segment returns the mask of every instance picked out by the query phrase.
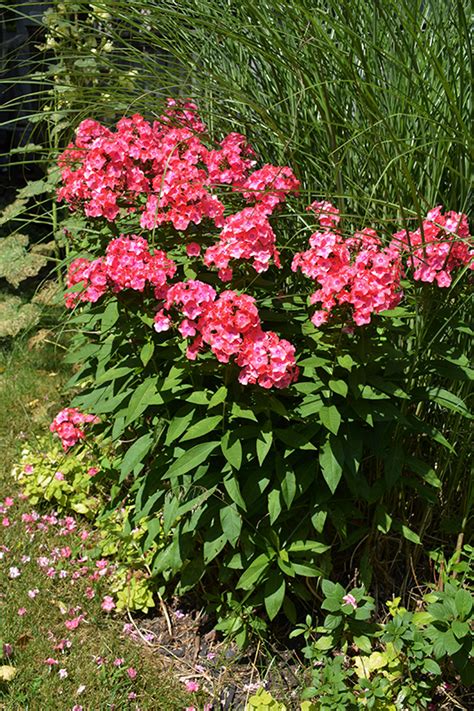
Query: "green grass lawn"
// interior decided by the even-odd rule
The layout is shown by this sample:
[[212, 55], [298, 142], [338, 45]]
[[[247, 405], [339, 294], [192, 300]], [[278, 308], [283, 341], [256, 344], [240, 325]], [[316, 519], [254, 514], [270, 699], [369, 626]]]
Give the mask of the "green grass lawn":
[[182, 683], [143, 645], [132, 640], [130, 619], [107, 612], [107, 574], [101, 575], [95, 561], [87, 559], [87, 551], [93, 545], [94, 533], [85, 519], [53, 514], [52, 507], [33, 506], [27, 499], [22, 499], [11, 475], [11, 470], [27, 441], [30, 448], [35, 447], [35, 439], [47, 432], [49, 423], [59, 408], [61, 387], [68, 374], [61, 362], [60, 352], [51, 345], [30, 351], [24, 342], [0, 353], [0, 550], [0, 640], [3, 647], [3, 674], [15, 674], [10, 681], [0, 682], [0, 709], [17, 711], [29, 709], [43, 711], [118, 709], [160, 709], [171, 711], [193, 706], [203, 708], [196, 694], [189, 694]]

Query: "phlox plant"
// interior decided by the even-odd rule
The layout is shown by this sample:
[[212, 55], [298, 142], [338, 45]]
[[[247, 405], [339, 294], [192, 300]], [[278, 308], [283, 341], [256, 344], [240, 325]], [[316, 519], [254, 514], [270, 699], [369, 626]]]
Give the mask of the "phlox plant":
[[[462, 417], [469, 416], [465, 402], [438, 374], [445, 365], [453, 383], [471, 377], [465, 355], [442, 324], [462, 328], [456, 317], [468, 283], [474, 249], [465, 215], [436, 206], [420, 225], [398, 225], [389, 239], [368, 225], [354, 226], [322, 195], [308, 206], [301, 203], [299, 182], [291, 166], [262, 165], [245, 137], [231, 132], [216, 143], [192, 102], [169, 100], [163, 115], [151, 123], [139, 115], [120, 119], [113, 130], [89, 118], [78, 126], [76, 137], [59, 158], [62, 183], [57, 195], [75, 214], [75, 228], [67, 232], [73, 258], [68, 267], [66, 303], [78, 332], [77, 347], [69, 358], [82, 364], [69, 384], [82, 387], [54, 426], [67, 450], [79, 438], [87, 446], [104, 445], [114, 453], [101, 457], [99, 476], [113, 477], [112, 507], [127, 493], [133, 502], [136, 522], [148, 517], [144, 550], [153, 544], [155, 534], [169, 539], [150, 559], [150, 571], [172, 589], [232, 590], [232, 607], [257, 608], [271, 620], [282, 610], [294, 621], [298, 602], [312, 600], [314, 588], [309, 579], [330, 575], [334, 562], [350, 549], [369, 585], [372, 554], [393, 556], [394, 533], [417, 545], [429, 512], [448, 485], [462, 493], [463, 481], [443, 482], [435, 471], [439, 446], [454, 452], [449, 433], [437, 427], [438, 408], [449, 407]], [[240, 643], [247, 641], [248, 627], [236, 625]]]

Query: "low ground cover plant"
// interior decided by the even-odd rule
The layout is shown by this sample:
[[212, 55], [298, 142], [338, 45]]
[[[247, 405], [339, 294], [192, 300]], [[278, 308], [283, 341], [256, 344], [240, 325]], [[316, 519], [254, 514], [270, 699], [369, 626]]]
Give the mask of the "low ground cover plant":
[[362, 581], [368, 586], [381, 551], [392, 557], [394, 540], [419, 545], [438, 499], [465, 501], [463, 476], [436, 470], [437, 450], [442, 447], [462, 457], [463, 441], [442, 418], [443, 410], [454, 412], [458, 422], [471, 416], [461, 394], [471, 376], [464, 344], [469, 328], [463, 319], [473, 252], [466, 215], [434, 207], [418, 227], [409, 221], [383, 236], [372, 227], [358, 227], [327, 200], [313, 200], [304, 213], [297, 209], [299, 182], [289, 166], [258, 165], [258, 158], [244, 136], [232, 132], [216, 144], [192, 103], [169, 100], [164, 114], [152, 124], [138, 115], [118, 121], [115, 132], [90, 118], [79, 125], [75, 140], [59, 159], [63, 184], [57, 195], [78, 217], [76, 230], [68, 236], [76, 257], [68, 267], [66, 306], [75, 310], [70, 322], [82, 330], [73, 359], [82, 364], [71, 382], [82, 389], [51, 425], [67, 451], [77, 441], [110, 447], [111, 455], [98, 454], [99, 474], [113, 480], [111, 509], [127, 493], [135, 524], [148, 517], [144, 553], [163, 532], [170, 540], [150, 558], [150, 568], [165, 590], [185, 592], [199, 584], [226, 595], [216, 605], [223, 629], [244, 645], [253, 629], [258, 634], [282, 611], [295, 623], [298, 605], [313, 600], [312, 578], [329, 577], [344, 550], [353, 549]]

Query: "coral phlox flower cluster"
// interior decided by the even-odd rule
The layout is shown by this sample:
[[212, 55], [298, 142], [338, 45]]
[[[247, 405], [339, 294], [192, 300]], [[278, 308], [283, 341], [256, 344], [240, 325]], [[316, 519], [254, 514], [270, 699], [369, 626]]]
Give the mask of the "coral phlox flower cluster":
[[90, 261], [84, 258], [75, 259], [71, 264], [68, 273], [67, 284], [68, 288], [81, 284], [83, 288], [80, 292], [73, 292], [66, 295], [66, 306], [71, 309], [78, 301], [95, 303], [107, 290], [117, 293], [127, 288], [138, 291], [143, 291], [148, 284], [158, 289], [166, 284], [168, 278], [172, 278], [176, 270], [176, 265], [163, 251], [158, 250], [151, 254], [146, 239], [134, 235], [129, 236], [122, 236], [113, 240], [108, 244], [105, 257]]
[[219, 278], [223, 281], [230, 281], [232, 277], [232, 270], [229, 266], [229, 262], [234, 259], [250, 261], [254, 269], [259, 273], [267, 271], [272, 260], [277, 267], [281, 266], [278, 252], [276, 248], [276, 237], [268, 218], [280, 203], [284, 202], [290, 192], [297, 193], [300, 184], [289, 167], [279, 167], [268, 164], [253, 172], [239, 187], [245, 200], [255, 204], [227, 217], [217, 243], [206, 250], [204, 261], [206, 266], [215, 265], [219, 271]]
[[261, 327], [260, 317], [254, 299], [250, 296], [229, 290], [223, 292], [218, 296], [212, 287], [200, 281], [191, 281], [174, 284], [168, 291], [163, 308], [155, 315], [155, 329], [160, 332], [171, 328], [173, 312], [183, 317], [177, 328], [184, 337], [190, 337], [194, 339], [187, 349], [187, 358], [195, 360], [199, 352], [205, 345], [209, 346], [212, 352], [221, 363], [227, 363], [233, 358], [242, 369], [238, 380], [243, 384], [257, 384], [265, 388], [285, 388], [298, 378], [298, 369], [295, 362], [295, 349], [288, 341], [281, 339], [274, 332], [264, 332]]
[[95, 423], [99, 422], [99, 418], [93, 415], [82, 413], [76, 408], [65, 408], [57, 414], [50, 426], [51, 432], [56, 433], [61, 440], [63, 448], [66, 452], [71, 447], [75, 445], [79, 440], [84, 439], [85, 435], [81, 425], [88, 423]]
[[[90, 119], [83, 121], [77, 130], [75, 143], [71, 143], [59, 159], [63, 185], [58, 192], [59, 199], [68, 202], [72, 210], [82, 209], [87, 217], [102, 217], [111, 222], [128, 213], [139, 212], [141, 228], [150, 230], [169, 222], [176, 230], [183, 231], [208, 219], [218, 228], [223, 228], [216, 245], [206, 250], [205, 261], [207, 266], [214, 264], [223, 280], [230, 280], [232, 272], [228, 265], [231, 259], [250, 260], [257, 272], [265, 271], [272, 260], [279, 266], [278, 253], [275, 247], [275, 235], [267, 219], [276, 207], [286, 199], [288, 193], [298, 191], [299, 183], [289, 168], [267, 165], [253, 172], [255, 154], [243, 135], [229, 133], [216, 148], [208, 149], [201, 140], [206, 131], [206, 126], [197, 115], [195, 105], [190, 102], [179, 103], [170, 99], [165, 114], [152, 124], [138, 114], [120, 120], [113, 131]], [[224, 218], [225, 206], [215, 193], [217, 188], [227, 186], [255, 206]]]
[[400, 280], [402, 273], [399, 251], [394, 246], [384, 247], [374, 230], [367, 228], [347, 239], [337, 230], [339, 215], [337, 209], [328, 203], [313, 203], [311, 207], [317, 213], [321, 229], [313, 234], [309, 240], [310, 249], [295, 255], [292, 264], [292, 271], [301, 270], [304, 275], [314, 280], [319, 287], [311, 297], [311, 303], [319, 306], [312, 316], [312, 322], [317, 326], [327, 322], [334, 308], [345, 306], [349, 307], [351, 316], [356, 325], [362, 325], [370, 322], [372, 314], [395, 307], [401, 300]]
[[431, 283], [435, 281], [439, 287], [448, 287], [452, 281], [452, 271], [467, 265], [470, 269], [474, 269], [474, 253], [472, 237], [469, 232], [468, 220], [465, 214], [450, 211], [443, 215], [441, 205], [429, 211], [421, 227], [414, 231], [401, 230], [393, 235], [393, 246], [408, 253], [407, 261], [409, 266], [413, 271], [413, 278], [418, 281]]

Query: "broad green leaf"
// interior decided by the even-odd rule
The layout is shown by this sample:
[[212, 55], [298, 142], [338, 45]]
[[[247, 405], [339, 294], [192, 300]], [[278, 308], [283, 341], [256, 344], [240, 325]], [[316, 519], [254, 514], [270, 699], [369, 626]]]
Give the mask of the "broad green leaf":
[[267, 421], [262, 428], [256, 441], [256, 448], [257, 458], [261, 467], [267, 455], [270, 450], [273, 440], [273, 435], [271, 422]]
[[186, 401], [193, 404], [202, 405], [208, 405], [208, 394], [204, 391], [196, 391], [187, 397], [186, 396]]
[[150, 360], [153, 355], [155, 346], [153, 341], [149, 341], [142, 346], [140, 353], [140, 358], [144, 366], [146, 366]]
[[255, 558], [247, 569], [242, 575], [237, 583], [236, 588], [240, 588], [246, 590], [252, 589], [257, 581], [261, 578], [268, 568], [270, 564], [270, 558], [265, 554], [261, 554]]
[[120, 481], [122, 481], [145, 457], [151, 448], [153, 441], [153, 433], [147, 433], [134, 442], [130, 448], [126, 452], [121, 464], [120, 473]]
[[266, 610], [270, 620], [273, 620], [281, 609], [285, 595], [286, 585], [284, 576], [278, 573], [277, 570], [272, 570], [269, 575], [264, 587], [264, 602]]
[[171, 465], [166, 473], [165, 478], [173, 478], [181, 476], [195, 469], [207, 459], [220, 443], [217, 441], [212, 441], [198, 444], [186, 451]]
[[343, 380], [337, 379], [339, 380], [330, 379], [328, 383], [329, 387], [333, 392], [342, 396], [342, 397], [346, 397], [348, 393], [348, 387], [347, 383]]
[[274, 489], [269, 492], [268, 497], [268, 508], [270, 524], [273, 524], [278, 518], [282, 510], [280, 495], [280, 491], [278, 489]]
[[229, 505], [220, 509], [219, 513], [222, 529], [227, 539], [232, 546], [234, 547], [240, 535], [242, 526], [242, 519], [235, 505]]
[[223, 436], [220, 443], [222, 452], [227, 460], [236, 470], [240, 469], [242, 461], [242, 446], [235, 433], [231, 431], [227, 431]]
[[179, 499], [171, 494], [167, 494], [163, 508], [162, 512], [163, 518], [163, 530], [165, 535], [169, 533], [176, 520], [180, 503]]
[[341, 441], [331, 435], [326, 441], [320, 451], [319, 460], [323, 476], [332, 494], [334, 494], [342, 476], [344, 459], [344, 451]]
[[95, 384], [98, 385], [118, 379], [126, 376], [133, 372], [132, 368], [124, 366], [112, 368], [107, 370], [95, 380]]
[[210, 400], [208, 405], [208, 409], [209, 409], [223, 403], [226, 399], [227, 395], [227, 387], [221, 386], [212, 396]]
[[114, 299], [108, 303], [102, 315], [101, 320], [101, 328], [103, 332], [110, 330], [115, 324], [118, 320], [119, 316], [118, 302]]
[[234, 419], [248, 419], [257, 422], [257, 419], [252, 409], [247, 408], [243, 408], [234, 402], [231, 409], [231, 417]]
[[289, 510], [296, 494], [296, 478], [294, 470], [290, 467], [287, 467], [283, 478], [281, 482], [281, 492], [283, 500], [288, 510]]
[[228, 494], [232, 501], [238, 505], [243, 511], [247, 511], [245, 501], [242, 496], [239, 483], [237, 478], [233, 472], [232, 475], [225, 478], [223, 483], [226, 490]]
[[460, 617], [466, 619], [470, 614], [473, 604], [473, 600], [472, 596], [466, 589], [461, 589], [456, 592], [454, 600], [457, 612]]
[[403, 524], [402, 524], [400, 528], [402, 535], [408, 540], [417, 545], [421, 545], [421, 541], [419, 536], [416, 532], [412, 531], [409, 527]]
[[180, 440], [182, 442], [197, 438], [211, 433], [216, 427], [222, 419], [222, 415], [217, 415], [202, 419], [188, 428]]
[[333, 404], [329, 406], [324, 406], [320, 409], [319, 413], [319, 417], [321, 422], [325, 428], [329, 430], [332, 434], [337, 435], [340, 426], [341, 420], [341, 416], [337, 409]]
[[151, 405], [162, 404], [163, 400], [157, 391], [157, 377], [155, 376], [143, 381], [137, 388], [130, 399], [126, 420], [126, 426], [138, 419], [146, 410]]
[[168, 426], [165, 442], [166, 447], [170, 445], [184, 433], [192, 421], [196, 411], [195, 408], [191, 408], [190, 406], [186, 406], [180, 409], [172, 419]]
[[211, 562], [222, 550], [225, 546], [228, 540], [226, 535], [222, 533], [218, 533], [218, 528], [208, 532], [205, 541], [204, 539], [203, 550], [204, 562], [207, 564]]

